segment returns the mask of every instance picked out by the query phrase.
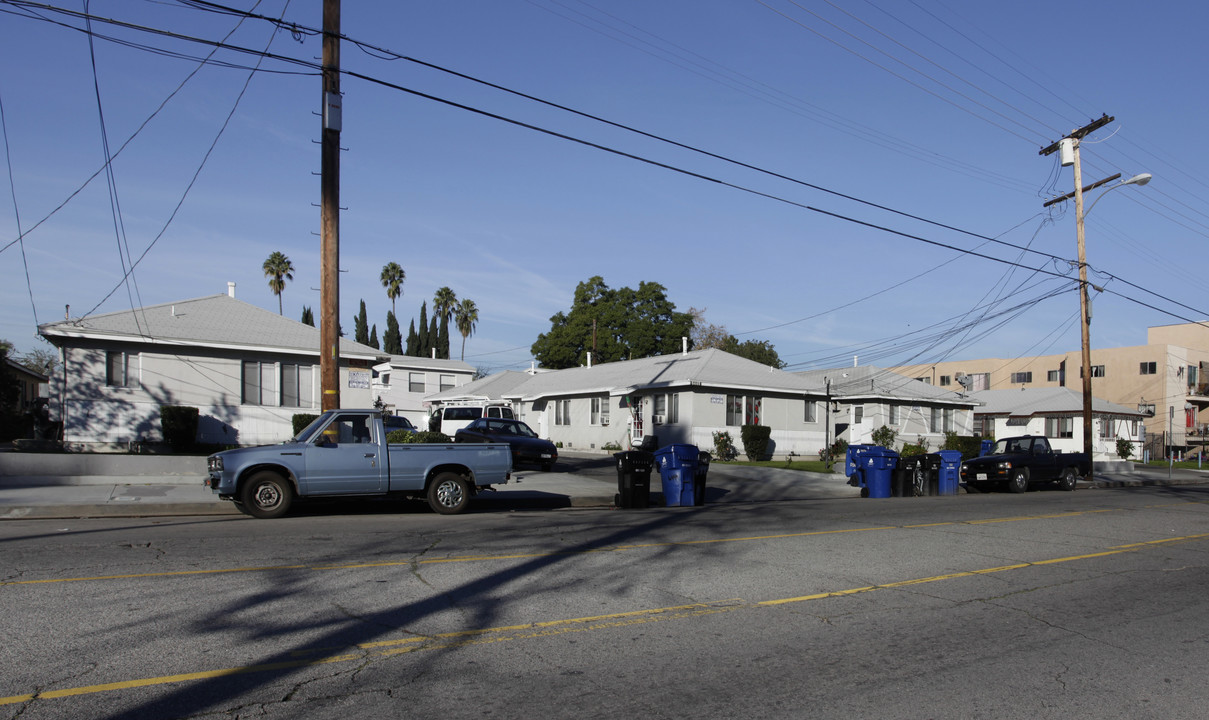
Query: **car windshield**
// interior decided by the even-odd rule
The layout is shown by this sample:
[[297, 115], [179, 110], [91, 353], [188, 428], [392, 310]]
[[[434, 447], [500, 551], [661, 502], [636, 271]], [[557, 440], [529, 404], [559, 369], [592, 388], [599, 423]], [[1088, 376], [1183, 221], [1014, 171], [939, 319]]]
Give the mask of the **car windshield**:
[[523, 437], [537, 437], [536, 433], [527, 425], [521, 422], [518, 422], [510, 424], [510, 432]]
[[317, 417], [294, 437], [292, 442], [306, 442], [315, 432], [322, 423], [326, 422], [327, 414], [325, 413]]
[[1019, 438], [1011, 438], [997, 441], [992, 452], [993, 455], [1015, 454], [1028, 452], [1028, 442]]

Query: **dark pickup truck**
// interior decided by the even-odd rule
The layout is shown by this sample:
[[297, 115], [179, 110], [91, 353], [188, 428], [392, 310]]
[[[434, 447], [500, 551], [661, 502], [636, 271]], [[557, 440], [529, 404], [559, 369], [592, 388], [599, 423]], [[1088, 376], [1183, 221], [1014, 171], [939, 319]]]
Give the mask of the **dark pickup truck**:
[[997, 441], [988, 455], [964, 461], [960, 469], [961, 480], [974, 489], [981, 489], [992, 484], [1006, 484], [1010, 491], [1018, 493], [1026, 492], [1030, 484], [1042, 482], [1057, 482], [1060, 488], [1067, 491], [1074, 490], [1079, 478], [1089, 475], [1091, 471], [1091, 462], [1087, 453], [1064, 453], [1054, 451], [1045, 436], [1022, 436], [1001, 439]]

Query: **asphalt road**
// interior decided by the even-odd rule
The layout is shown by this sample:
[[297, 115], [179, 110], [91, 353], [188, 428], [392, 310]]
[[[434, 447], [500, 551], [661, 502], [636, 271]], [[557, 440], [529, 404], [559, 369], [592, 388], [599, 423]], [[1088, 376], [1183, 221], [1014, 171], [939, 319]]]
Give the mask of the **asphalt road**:
[[0, 718], [486, 718], [1123, 717], [1202, 718], [1209, 696], [1203, 673], [1209, 657], [1209, 487], [1180, 486], [879, 500], [842, 499], [624, 511], [567, 510], [436, 516], [416, 505], [353, 507], [265, 522], [239, 517], [9, 521], [0, 525], [0, 594], [4, 601], [4, 641], [0, 646]]

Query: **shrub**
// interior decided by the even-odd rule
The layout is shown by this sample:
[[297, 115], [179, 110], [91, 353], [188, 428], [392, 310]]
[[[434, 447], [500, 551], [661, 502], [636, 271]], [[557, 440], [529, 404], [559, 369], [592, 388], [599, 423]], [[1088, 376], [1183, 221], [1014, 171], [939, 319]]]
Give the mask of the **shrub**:
[[312, 422], [319, 416], [317, 414], [301, 413], [297, 413], [292, 416], [292, 425], [294, 437], [295, 437]]
[[621, 445], [615, 442], [610, 441], [602, 445], [601, 449], [607, 452], [618, 452], [622, 450]]
[[400, 429], [392, 431], [387, 435], [387, 442], [390, 444], [403, 444], [424, 443], [443, 444], [453, 442], [453, 439], [443, 433], [430, 431], [419, 431], [415, 432]]
[[1116, 450], [1119, 457], [1123, 460], [1127, 460], [1133, 455], [1133, 443], [1129, 440], [1125, 438], [1118, 438], [1116, 444]]
[[871, 439], [874, 445], [889, 449], [893, 449], [895, 440], [897, 436], [897, 432], [891, 429], [888, 426], [884, 425], [871, 433]]
[[940, 449], [943, 450], [956, 450], [962, 453], [963, 458], [970, 458], [977, 457], [981, 450], [981, 445], [983, 438], [976, 436], [960, 436], [953, 432], [945, 432], [945, 440]]
[[830, 464], [837, 461], [839, 458], [846, 457], [846, 453], [848, 446], [848, 442], [843, 439], [838, 439], [828, 448], [823, 448], [819, 450], [820, 461]]
[[751, 461], [758, 461], [766, 458], [771, 432], [771, 428], [767, 426], [755, 425], [742, 425], [741, 430], [741, 437], [746, 457]]
[[723, 461], [729, 461], [737, 458], [737, 451], [734, 446], [730, 433], [727, 431], [715, 431], [713, 434], [714, 446], [714, 456]]
[[164, 440], [174, 451], [186, 451], [196, 442], [199, 419], [199, 408], [187, 406], [161, 406], [161, 424]]

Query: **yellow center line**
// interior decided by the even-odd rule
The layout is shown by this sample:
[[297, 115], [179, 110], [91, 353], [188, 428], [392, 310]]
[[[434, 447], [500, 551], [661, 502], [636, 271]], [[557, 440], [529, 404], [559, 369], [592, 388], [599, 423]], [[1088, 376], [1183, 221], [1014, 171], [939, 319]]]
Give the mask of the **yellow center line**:
[[[360, 650], [377, 650], [376, 656], [385, 657], [419, 651], [551, 636], [564, 633], [613, 628], [643, 623], [692, 617], [747, 608], [764, 607], [829, 598], [1020, 569], [1111, 556], [1158, 544], [1209, 538], [1209, 533], [1124, 546], [1107, 551], [968, 571], [796, 597], [750, 603], [737, 599], [709, 603], [667, 607], [612, 614], [444, 633], [429, 638], [417, 637], [358, 644]], [[364, 658], [362, 653], [346, 653], [309, 660], [298, 660], [163, 676], [0, 698], [0, 705], [28, 702], [34, 699], [48, 699], [244, 674], [296, 668], [349, 661]]]
[[[793, 597], [751, 602], [736, 598], [712, 602], [647, 609], [610, 614], [450, 632], [424, 637], [419, 636], [357, 644], [357, 653], [342, 652], [313, 659], [293, 660], [153, 677], [38, 692], [0, 698], [0, 706], [44, 700], [256, 673], [277, 671], [329, 664], [363, 660], [368, 656], [382, 658], [422, 651], [548, 637], [571, 632], [585, 632], [722, 613], [743, 609], [754, 609], [827, 599], [1023, 569], [1121, 555], [1164, 544], [1209, 539], [1208, 533], [1119, 546], [1100, 552], [1033, 561]], [[290, 653], [295, 656], [316, 652], [330, 652], [333, 648], [313, 648]]]
[[1049, 514], [977, 520], [961, 520], [938, 523], [898, 526], [879, 526], [765, 535], [622, 545], [578, 551], [465, 556], [448, 558], [390, 561], [367, 563], [346, 563], [313, 565], [301, 564], [123, 574], [82, 577], [0, 581], [0, 586], [13, 585], [25, 585], [194, 576], [294, 570], [319, 571], [398, 567], [458, 563], [484, 562], [584, 555], [668, 547], [775, 540], [854, 533], [935, 527], [969, 525], [1069, 518], [1083, 515], [1123, 511], [1114, 509], [1097, 509]]

